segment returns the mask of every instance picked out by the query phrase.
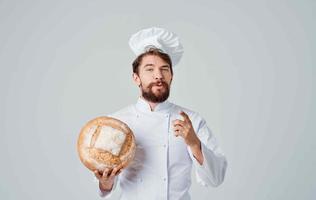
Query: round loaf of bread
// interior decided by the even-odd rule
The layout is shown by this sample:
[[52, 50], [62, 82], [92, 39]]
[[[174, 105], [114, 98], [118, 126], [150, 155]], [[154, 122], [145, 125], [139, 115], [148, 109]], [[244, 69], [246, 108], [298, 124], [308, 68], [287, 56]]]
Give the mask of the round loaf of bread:
[[134, 158], [136, 145], [135, 144], [135, 138], [130, 128], [123, 122], [117, 119], [109, 117], [103, 116], [102, 117], [98, 117], [90, 121], [81, 129], [80, 134], [78, 139], [77, 148], [79, 156], [81, 161], [86, 167], [92, 171], [97, 170], [102, 171], [106, 168], [113, 168], [119, 165], [122, 165], [124, 169], [132, 160]]

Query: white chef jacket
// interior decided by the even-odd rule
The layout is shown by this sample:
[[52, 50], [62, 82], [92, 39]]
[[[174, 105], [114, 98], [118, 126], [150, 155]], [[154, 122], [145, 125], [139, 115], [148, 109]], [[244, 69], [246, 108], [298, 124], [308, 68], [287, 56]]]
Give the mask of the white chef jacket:
[[[99, 188], [99, 196], [109, 198], [119, 183], [122, 191], [121, 200], [149, 200], [189, 200], [190, 196], [188, 192], [191, 185], [191, 173], [192, 165], [194, 165], [197, 182], [204, 186], [210, 185], [214, 187], [219, 185], [223, 182], [227, 166], [227, 161], [211, 131], [206, 124], [205, 120], [197, 113], [169, 102], [168, 100], [158, 104], [152, 112], [150, 106], [143, 98], [139, 97], [137, 103], [122, 109], [108, 116], [116, 118], [122, 121], [128, 125], [134, 133], [136, 140], [136, 151], [134, 159], [116, 178], [111, 192], [102, 192]], [[184, 140], [181, 136], [176, 137], [173, 132], [172, 121], [175, 119], [184, 119], [180, 114], [181, 110], [187, 113], [192, 123], [194, 129], [201, 142], [201, 148], [204, 160], [202, 165], [194, 158], [190, 148], [186, 144]]]

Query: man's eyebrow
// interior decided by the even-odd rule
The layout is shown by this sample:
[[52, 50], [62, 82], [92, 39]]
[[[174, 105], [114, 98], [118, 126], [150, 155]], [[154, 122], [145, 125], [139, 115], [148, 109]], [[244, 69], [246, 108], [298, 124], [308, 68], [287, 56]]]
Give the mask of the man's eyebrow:
[[[144, 65], [144, 69], [146, 67], [153, 66], [155, 65], [151, 63], [147, 63], [149, 64]], [[171, 67], [167, 64], [165, 65], [159, 66], [162, 68], [166, 68], [167, 66], [167, 68]]]
[[167, 68], [171, 67], [167, 64], [165, 65], [160, 66], [163, 68], [164, 67], [169, 67]]
[[143, 66], [145, 67], [149, 66], [153, 66], [155, 65], [150, 63], [145, 65]]

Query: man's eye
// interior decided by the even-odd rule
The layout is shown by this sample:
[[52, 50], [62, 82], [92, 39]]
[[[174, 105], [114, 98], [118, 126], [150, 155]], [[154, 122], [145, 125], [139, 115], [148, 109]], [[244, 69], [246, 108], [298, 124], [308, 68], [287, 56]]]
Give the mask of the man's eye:
[[145, 71], [153, 71], [153, 69], [148, 69]]

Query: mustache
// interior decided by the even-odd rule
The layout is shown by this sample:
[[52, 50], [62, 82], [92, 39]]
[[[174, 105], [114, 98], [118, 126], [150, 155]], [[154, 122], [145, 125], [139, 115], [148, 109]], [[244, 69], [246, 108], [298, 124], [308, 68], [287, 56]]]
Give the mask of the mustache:
[[164, 81], [157, 81], [159, 82], [154, 82], [149, 84], [148, 88], [152, 88], [153, 86], [157, 86], [161, 84], [162, 85], [165, 87], [168, 87], [168, 84]]

